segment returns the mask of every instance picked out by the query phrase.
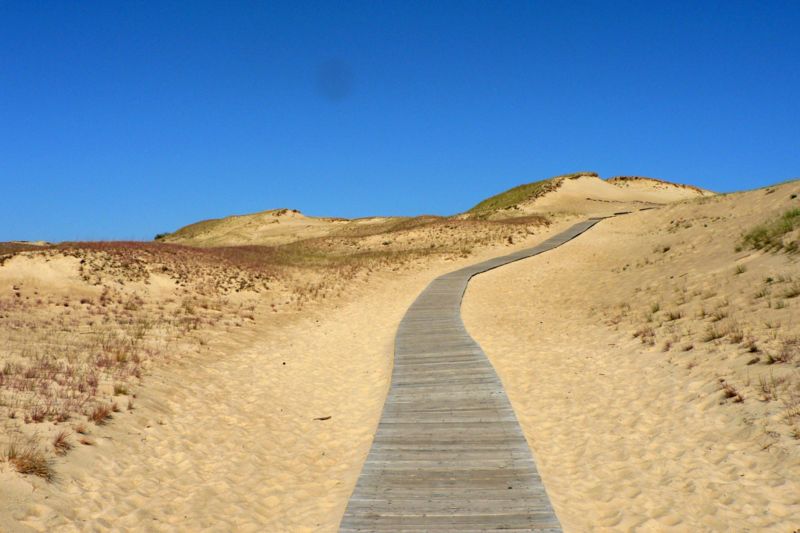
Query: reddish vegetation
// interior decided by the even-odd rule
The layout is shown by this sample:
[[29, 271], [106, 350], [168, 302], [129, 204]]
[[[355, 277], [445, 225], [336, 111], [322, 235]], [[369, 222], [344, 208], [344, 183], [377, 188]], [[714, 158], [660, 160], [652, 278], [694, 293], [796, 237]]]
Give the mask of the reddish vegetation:
[[216, 291], [226, 292], [245, 290], [258, 290], [265, 287], [268, 280], [277, 276], [277, 271], [268, 259], [275, 253], [269, 247], [251, 247], [259, 250], [247, 250], [239, 248], [198, 248], [181, 245], [149, 242], [78, 242], [62, 243], [47, 250], [81, 259], [81, 273], [86, 281], [96, 285], [104, 275], [112, 275], [118, 282], [135, 281], [147, 281], [152, 273], [170, 277], [183, 287], [202, 279]]
[[[59, 456], [71, 448], [67, 426], [80, 435], [87, 433], [85, 422], [103, 425], [124, 408], [134, 409], [133, 393], [150, 367], [160, 362], [180, 358], [207, 346], [209, 331], [246, 325], [280, 312], [301, 310], [307, 303], [340, 296], [354, 281], [367, 279], [373, 272], [414, 268], [431, 259], [466, 257], [478, 246], [519, 241], [549, 222], [541, 216], [522, 217], [507, 221], [466, 220], [428, 216], [390, 220], [339, 234], [276, 246], [235, 246], [204, 248], [158, 242], [71, 242], [43, 245], [0, 243], [0, 264], [18, 253], [65, 270], [65, 279], [54, 293], [48, 285], [21, 277], [20, 282], [5, 286], [0, 296], [0, 415], [37, 446], [47, 443], [46, 449]], [[44, 452], [37, 451], [42, 473], [49, 467]], [[91, 439], [78, 436], [76, 442], [91, 445]], [[0, 435], [0, 451], [10, 443]], [[36, 472], [27, 465], [19, 471]]]
[[27, 251], [41, 250], [44, 247], [36, 245], [22, 242], [0, 242], [0, 267], [7, 260], [17, 253]]

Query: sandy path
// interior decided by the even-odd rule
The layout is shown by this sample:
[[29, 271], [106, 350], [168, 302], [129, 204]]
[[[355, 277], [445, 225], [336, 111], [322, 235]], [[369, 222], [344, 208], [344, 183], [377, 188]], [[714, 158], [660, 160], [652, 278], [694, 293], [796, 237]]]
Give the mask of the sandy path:
[[601, 223], [589, 233], [553, 251], [476, 277], [469, 286], [462, 311], [467, 330], [481, 344], [501, 377], [539, 465], [545, 485], [565, 531], [792, 531], [800, 526], [800, 466], [794, 457], [765, 446], [757, 427], [743, 425], [736, 410], [719, 405], [718, 384], [691, 377], [689, 369], [672, 365], [660, 351], [645, 350], [639, 341], [602, 325], [602, 298], [620, 290], [618, 277], [609, 276], [603, 248], [621, 240], [614, 232], [616, 220]]

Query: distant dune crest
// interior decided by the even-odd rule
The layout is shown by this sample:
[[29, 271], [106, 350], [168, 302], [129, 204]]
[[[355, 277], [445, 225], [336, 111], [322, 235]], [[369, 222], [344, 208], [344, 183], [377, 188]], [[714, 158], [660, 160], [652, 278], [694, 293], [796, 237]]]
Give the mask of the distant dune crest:
[[[694, 186], [674, 183], [654, 178], [635, 176], [617, 176], [604, 181], [596, 172], [580, 171], [518, 186], [486, 199], [467, 211], [448, 218], [459, 219], [499, 220], [536, 215], [605, 215], [621, 211], [640, 209], [714, 194]], [[173, 233], [158, 236], [159, 241], [203, 246], [260, 245], [279, 245], [309, 239], [349, 234], [362, 234], [373, 229], [389, 229], [398, 224], [414, 224], [426, 217], [372, 217], [353, 219], [308, 216], [295, 209], [281, 208], [250, 214], [207, 220], [188, 225]], [[440, 220], [448, 217], [428, 217]]]
[[621, 211], [665, 204], [714, 194], [694, 186], [679, 184], [653, 178], [633, 176], [620, 176], [604, 180], [595, 172], [577, 172], [515, 187], [481, 202], [467, 212], [467, 216], [495, 219], [538, 214], [552, 214], [601, 215]]
[[713, 192], [691, 185], [675, 183], [656, 178], [641, 176], [615, 176], [606, 181], [616, 186], [624, 187], [639, 186], [664, 189], [676, 188], [683, 189], [689, 189], [699, 194], [697, 195], [704, 196], [714, 194]]

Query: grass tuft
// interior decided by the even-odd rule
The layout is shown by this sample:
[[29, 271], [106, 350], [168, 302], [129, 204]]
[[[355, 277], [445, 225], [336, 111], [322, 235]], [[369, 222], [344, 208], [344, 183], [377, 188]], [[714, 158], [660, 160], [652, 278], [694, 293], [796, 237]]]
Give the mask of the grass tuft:
[[89, 420], [93, 422], [98, 425], [102, 425], [112, 418], [112, 412], [113, 408], [109, 405], [100, 404], [95, 406], [88, 415]]
[[726, 333], [713, 325], [709, 325], [706, 330], [704, 335], [702, 338], [703, 342], [711, 342], [718, 339], [723, 338]]
[[65, 455], [73, 446], [68, 440], [71, 434], [67, 430], [62, 430], [54, 437], [53, 442], [53, 446], [55, 450], [57, 455]]
[[744, 402], [744, 396], [732, 385], [728, 383], [724, 380], [721, 380], [720, 387], [723, 393], [725, 399], [733, 399], [734, 402], [739, 403]]
[[786, 236], [791, 233], [796, 229], [800, 227], [800, 208], [796, 208], [785, 212], [778, 218], [755, 227], [743, 237], [742, 243], [751, 248], [760, 250], [775, 251], [797, 252], [800, 245], [797, 238], [787, 240]]
[[33, 475], [44, 479], [49, 482], [54, 480], [55, 474], [52, 467], [52, 463], [39, 448], [32, 443], [24, 444], [14, 441], [8, 447], [5, 455], [7, 460], [19, 473], [27, 475]]

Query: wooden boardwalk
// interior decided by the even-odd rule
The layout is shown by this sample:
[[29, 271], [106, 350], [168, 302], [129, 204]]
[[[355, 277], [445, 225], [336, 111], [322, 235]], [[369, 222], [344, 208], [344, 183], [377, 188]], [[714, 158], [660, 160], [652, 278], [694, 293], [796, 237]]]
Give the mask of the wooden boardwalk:
[[601, 220], [597, 218], [581, 222], [535, 247], [473, 265], [437, 278], [423, 291], [408, 310], [398, 328], [391, 385], [374, 441], [340, 525], [340, 531], [477, 531], [496, 530], [553, 532], [561, 530], [536, 468], [531, 452], [499, 379], [479, 345], [467, 334], [460, 315], [461, 301], [470, 277], [491, 269], [550, 250], [579, 235]]

